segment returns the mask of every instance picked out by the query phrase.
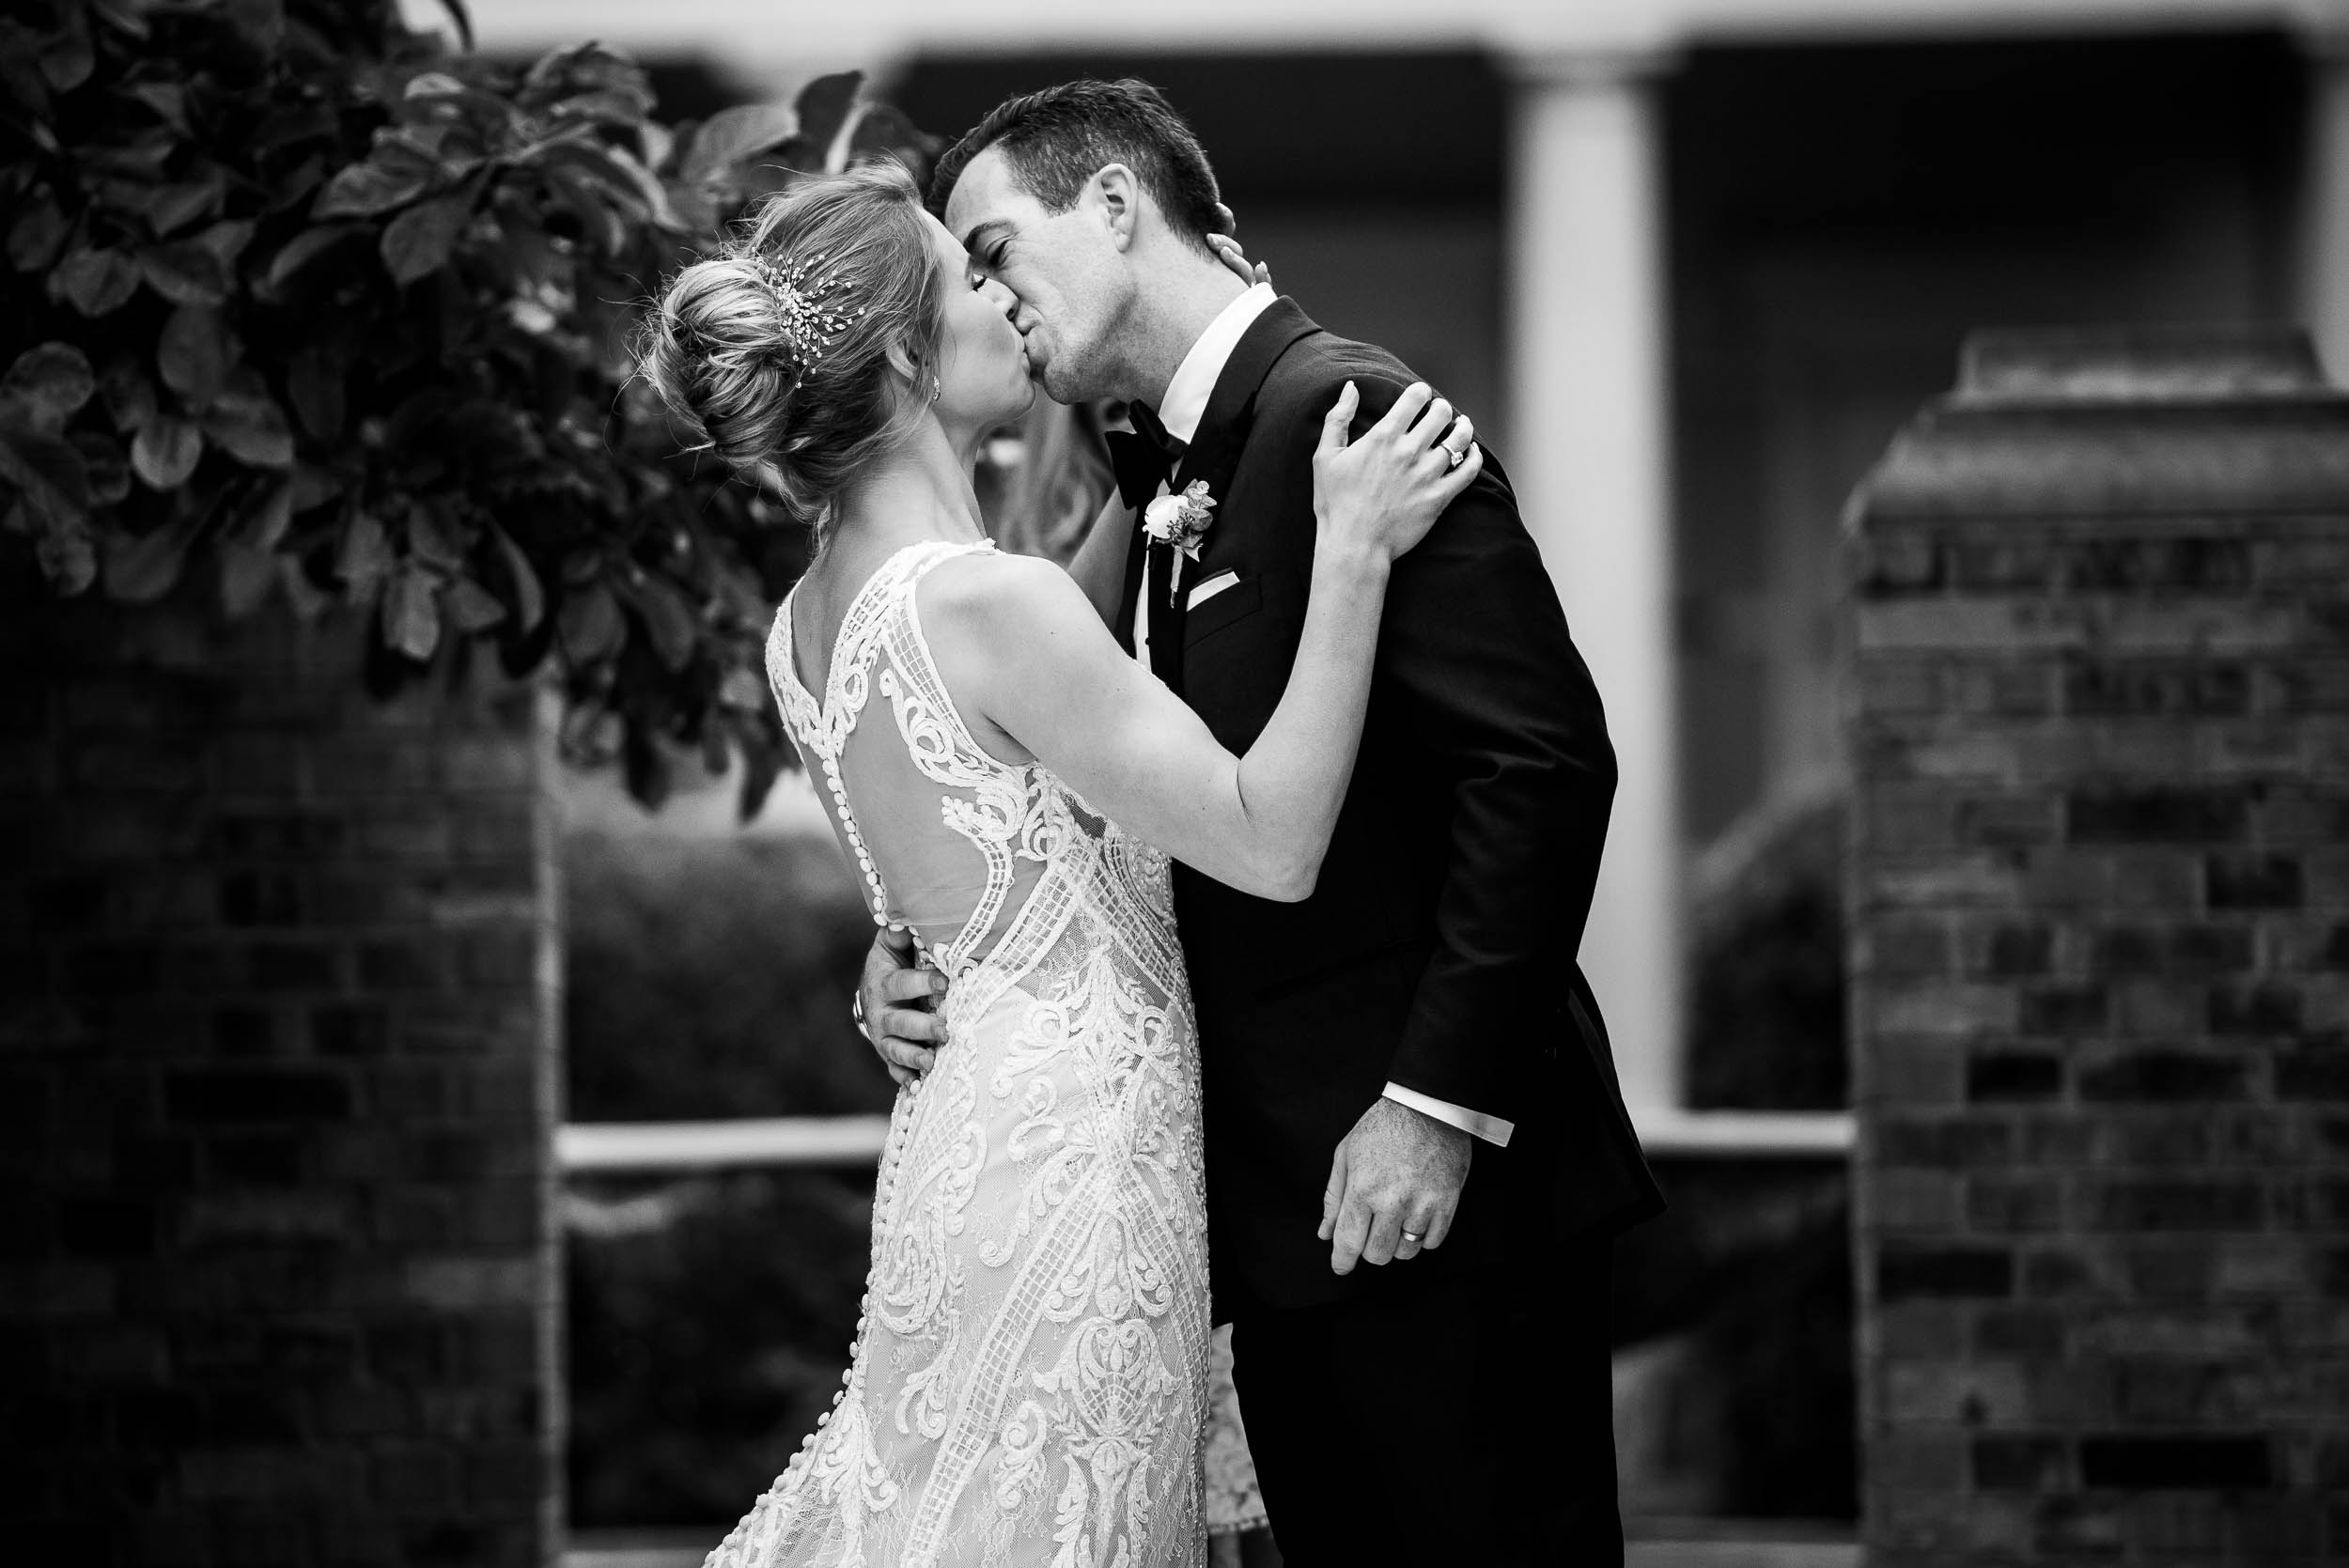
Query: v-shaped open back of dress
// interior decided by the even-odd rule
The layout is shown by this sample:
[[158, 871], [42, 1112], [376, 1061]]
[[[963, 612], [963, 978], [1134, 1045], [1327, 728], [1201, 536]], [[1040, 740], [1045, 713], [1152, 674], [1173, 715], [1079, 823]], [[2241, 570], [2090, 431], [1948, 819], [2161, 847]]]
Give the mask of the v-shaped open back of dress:
[[1149, 1568], [1204, 1561], [1199, 1438], [1207, 1395], [1208, 1296], [1196, 1042], [1163, 857], [1097, 815], [1040, 765], [1009, 766], [980, 749], [957, 710], [921, 630], [917, 589], [929, 570], [992, 548], [935, 543], [899, 551], [861, 588], [841, 626], [819, 698], [796, 675], [788, 598], [768, 643], [769, 678], [879, 922], [907, 924], [952, 983], [936, 1067], [897, 1097], [877, 1188], [871, 1275], [852, 1358], [832, 1413], [709, 1560], [713, 1568], [853, 1564]]

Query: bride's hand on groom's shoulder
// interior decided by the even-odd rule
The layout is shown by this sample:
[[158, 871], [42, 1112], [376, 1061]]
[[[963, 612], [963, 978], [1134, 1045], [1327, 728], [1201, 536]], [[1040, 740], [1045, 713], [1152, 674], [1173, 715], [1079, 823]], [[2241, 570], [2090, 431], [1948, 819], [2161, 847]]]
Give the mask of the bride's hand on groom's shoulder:
[[1208, 242], [1218, 258], [1246, 284], [1271, 285], [1271, 275], [1268, 265], [1262, 262], [1251, 262], [1235, 236], [1237, 223], [1229, 207], [1218, 202], [1216, 210], [1222, 229], [1207, 237]]
[[1474, 1143], [1470, 1134], [1382, 1095], [1363, 1113], [1335, 1153], [1317, 1235], [1332, 1244], [1331, 1267], [1339, 1275], [1350, 1274], [1358, 1261], [1377, 1265], [1407, 1260], [1441, 1245], [1450, 1229], [1471, 1161]]
[[920, 962], [909, 932], [883, 927], [867, 953], [857, 999], [857, 1024], [899, 1086], [928, 1071], [935, 1061], [934, 1046], [944, 1043], [947, 1026], [936, 1009], [947, 987], [943, 975]]

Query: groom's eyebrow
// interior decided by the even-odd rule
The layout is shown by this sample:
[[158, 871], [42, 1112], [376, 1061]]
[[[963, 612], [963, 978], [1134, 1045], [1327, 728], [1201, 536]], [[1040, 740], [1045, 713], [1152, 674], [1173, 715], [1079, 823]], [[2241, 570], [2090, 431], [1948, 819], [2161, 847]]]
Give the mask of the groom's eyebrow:
[[1001, 232], [1008, 232], [1010, 225], [1003, 219], [990, 219], [975, 225], [965, 236], [963, 241], [965, 250], [975, 259], [980, 259], [982, 250]]

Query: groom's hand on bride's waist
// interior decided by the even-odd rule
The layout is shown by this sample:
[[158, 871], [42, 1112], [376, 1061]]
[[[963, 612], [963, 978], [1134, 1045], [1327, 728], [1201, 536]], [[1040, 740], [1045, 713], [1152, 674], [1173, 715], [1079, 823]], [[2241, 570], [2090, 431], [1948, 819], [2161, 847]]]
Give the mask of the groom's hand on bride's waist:
[[859, 1026], [894, 1079], [901, 1086], [934, 1065], [934, 1047], [946, 1039], [946, 1025], [935, 1007], [947, 986], [943, 975], [920, 962], [909, 932], [882, 927], [867, 955], [857, 999]]
[[1450, 1229], [1471, 1161], [1474, 1141], [1469, 1133], [1382, 1095], [1362, 1115], [1335, 1152], [1318, 1236], [1332, 1243], [1331, 1267], [1339, 1275], [1350, 1274], [1358, 1261], [1377, 1265], [1416, 1256], [1420, 1250], [1439, 1246]]

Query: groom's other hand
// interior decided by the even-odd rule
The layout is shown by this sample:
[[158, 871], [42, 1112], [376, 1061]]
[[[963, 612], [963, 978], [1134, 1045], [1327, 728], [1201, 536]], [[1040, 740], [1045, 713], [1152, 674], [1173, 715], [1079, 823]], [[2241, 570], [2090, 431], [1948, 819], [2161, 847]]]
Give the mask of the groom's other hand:
[[933, 1067], [935, 1045], [944, 1042], [947, 1028], [935, 1008], [947, 990], [944, 975], [920, 964], [909, 931], [881, 928], [867, 955], [859, 989], [863, 1031], [894, 1081], [901, 1086]]
[[1470, 1135], [1382, 1095], [1366, 1110], [1336, 1150], [1317, 1235], [1332, 1242], [1331, 1267], [1337, 1275], [1349, 1275], [1358, 1261], [1379, 1265], [1439, 1246], [1450, 1229], [1472, 1158], [1473, 1141]]

